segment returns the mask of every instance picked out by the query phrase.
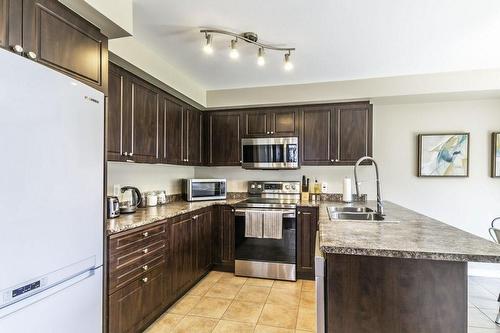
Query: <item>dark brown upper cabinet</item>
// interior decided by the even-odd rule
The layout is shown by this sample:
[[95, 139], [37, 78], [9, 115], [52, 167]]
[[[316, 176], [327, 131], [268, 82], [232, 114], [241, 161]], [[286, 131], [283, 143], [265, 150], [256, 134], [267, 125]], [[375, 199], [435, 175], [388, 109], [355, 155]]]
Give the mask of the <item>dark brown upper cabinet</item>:
[[123, 97], [124, 92], [125, 80], [127, 80], [126, 73], [120, 68], [111, 63], [109, 65], [109, 80], [108, 85], [109, 95], [107, 99], [107, 156], [109, 161], [120, 161], [124, 158], [123, 151], [123, 143], [122, 139], [123, 135], [123, 128], [124, 110], [129, 107]]
[[372, 105], [367, 103], [362, 103], [358, 104], [353, 104], [339, 105], [335, 107], [334, 128], [334, 135], [333, 156], [336, 164], [344, 164], [349, 165], [353, 164], [360, 158], [364, 156], [372, 156]]
[[14, 51], [15, 47], [22, 47], [22, 1], [16, 0], [0, 0], [0, 47], [2, 47]]
[[185, 158], [183, 155], [183, 148], [184, 137], [183, 133], [184, 111], [184, 106], [182, 102], [168, 95], [164, 94], [163, 97], [163, 109], [164, 119], [163, 124], [164, 130], [164, 150], [163, 154], [164, 162], [171, 164], [182, 164]]
[[184, 151], [183, 150], [184, 158], [184, 162], [189, 165], [202, 165], [202, 115], [201, 111], [195, 109], [189, 106], [186, 106], [184, 116], [184, 145], [183, 143]]
[[160, 132], [159, 129], [159, 115], [160, 95], [158, 90], [149, 84], [133, 76], [130, 81], [131, 88], [131, 126], [128, 127], [129, 132], [127, 136], [129, 139], [130, 149], [128, 158], [136, 162], [156, 163], [160, 162], [159, 153]]
[[[10, 35], [7, 47], [11, 48], [19, 42], [16, 37], [19, 30], [19, 23], [14, 21], [19, 20], [16, 14], [19, 10], [18, 6], [22, 3], [22, 42], [20, 46], [24, 49], [22, 54], [33, 60], [55, 69], [87, 84], [107, 94], [108, 55], [107, 44], [107, 38], [101, 34], [100, 30], [79, 16], [57, 1], [53, 0], [4, 0], [0, 2], [3, 6], [3, 10], [8, 9], [13, 14], [7, 24], [10, 28], [7, 35]], [[3, 34], [5, 39], [5, 28], [1, 27]]]
[[334, 109], [333, 105], [320, 105], [302, 108], [301, 123], [300, 152], [302, 165], [330, 165], [333, 161], [331, 145], [332, 147], [332, 117], [334, 114]]
[[218, 166], [237, 166], [241, 165], [241, 150], [242, 118], [242, 114], [238, 112], [225, 111], [221, 112], [209, 112], [205, 121], [205, 126], [207, 129], [207, 135], [205, 136], [208, 145], [207, 154], [207, 165]]
[[290, 107], [285, 108], [265, 110], [260, 109], [256, 110], [248, 110], [244, 112], [244, 137], [250, 137], [282, 136], [291, 136], [298, 135], [298, 114], [299, 116], [298, 108]]
[[372, 155], [372, 105], [366, 102], [360, 103], [331, 104], [303, 107], [301, 114], [301, 165], [353, 165], [360, 157]]

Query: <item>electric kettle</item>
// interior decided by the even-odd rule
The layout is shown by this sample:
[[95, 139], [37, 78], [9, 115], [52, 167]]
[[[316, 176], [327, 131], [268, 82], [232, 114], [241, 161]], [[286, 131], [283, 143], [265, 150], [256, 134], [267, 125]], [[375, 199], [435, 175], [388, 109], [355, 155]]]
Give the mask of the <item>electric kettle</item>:
[[[498, 243], [500, 243], [500, 217], [496, 218], [491, 222], [491, 228], [489, 228], [489, 232], [494, 241], [495, 241]], [[499, 223], [496, 223], [497, 222]]]
[[124, 195], [127, 191], [131, 191], [131, 200], [124, 200], [120, 202], [120, 213], [125, 214], [132, 213], [136, 212], [138, 206], [140, 205], [141, 201], [141, 192], [137, 188], [130, 186], [125, 186], [121, 188], [122, 198], [126, 195]]

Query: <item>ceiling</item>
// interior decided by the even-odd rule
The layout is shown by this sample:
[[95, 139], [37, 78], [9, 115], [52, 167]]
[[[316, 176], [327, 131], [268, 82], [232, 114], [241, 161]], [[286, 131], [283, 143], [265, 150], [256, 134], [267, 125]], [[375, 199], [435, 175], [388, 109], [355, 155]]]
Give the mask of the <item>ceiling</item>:
[[[213, 1], [199, 0], [134, 0], [134, 35], [142, 42], [164, 56], [166, 61], [180, 69], [208, 90], [332, 81], [492, 68], [500, 68], [500, 0], [376, 0], [256, 0], [252, 1], [222, 0]], [[259, 35], [259, 41], [277, 46], [289, 46], [298, 49], [292, 55], [294, 70], [286, 73], [283, 68], [283, 53], [270, 51], [266, 53], [266, 64], [263, 68], [256, 65], [257, 47], [239, 42], [240, 58], [236, 61], [228, 58], [230, 36], [214, 36], [214, 54], [209, 56], [202, 52], [204, 37], [199, 32], [200, 28], [214, 28], [230, 30], [236, 32], [253, 31]]]

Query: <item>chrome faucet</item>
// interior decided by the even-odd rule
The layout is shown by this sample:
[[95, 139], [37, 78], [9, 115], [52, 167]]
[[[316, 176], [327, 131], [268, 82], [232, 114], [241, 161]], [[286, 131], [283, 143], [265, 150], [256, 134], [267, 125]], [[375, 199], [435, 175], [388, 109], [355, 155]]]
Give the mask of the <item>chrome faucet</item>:
[[363, 161], [368, 160], [372, 161], [375, 167], [376, 176], [377, 192], [377, 213], [380, 215], [384, 215], [384, 211], [383, 206], [381, 195], [380, 180], [379, 175], [378, 166], [376, 162], [372, 157], [367, 156], [360, 158], [356, 163], [354, 167], [354, 174], [356, 190], [356, 194], [357, 194], [359, 198], [360, 193], [359, 190], [359, 185], [362, 182], [358, 182], [357, 172], [357, 168]]

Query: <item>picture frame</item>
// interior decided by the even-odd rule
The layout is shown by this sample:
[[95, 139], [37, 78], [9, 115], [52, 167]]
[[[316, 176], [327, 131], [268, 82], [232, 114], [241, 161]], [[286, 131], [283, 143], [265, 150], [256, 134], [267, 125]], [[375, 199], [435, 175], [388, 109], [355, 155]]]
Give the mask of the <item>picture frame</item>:
[[418, 177], [469, 177], [470, 157], [470, 133], [462, 132], [456, 133], [440, 133], [418, 134], [418, 158], [417, 173]]
[[493, 134], [492, 132], [491, 149], [491, 177], [494, 178], [500, 178], [500, 132], [494, 132]]

